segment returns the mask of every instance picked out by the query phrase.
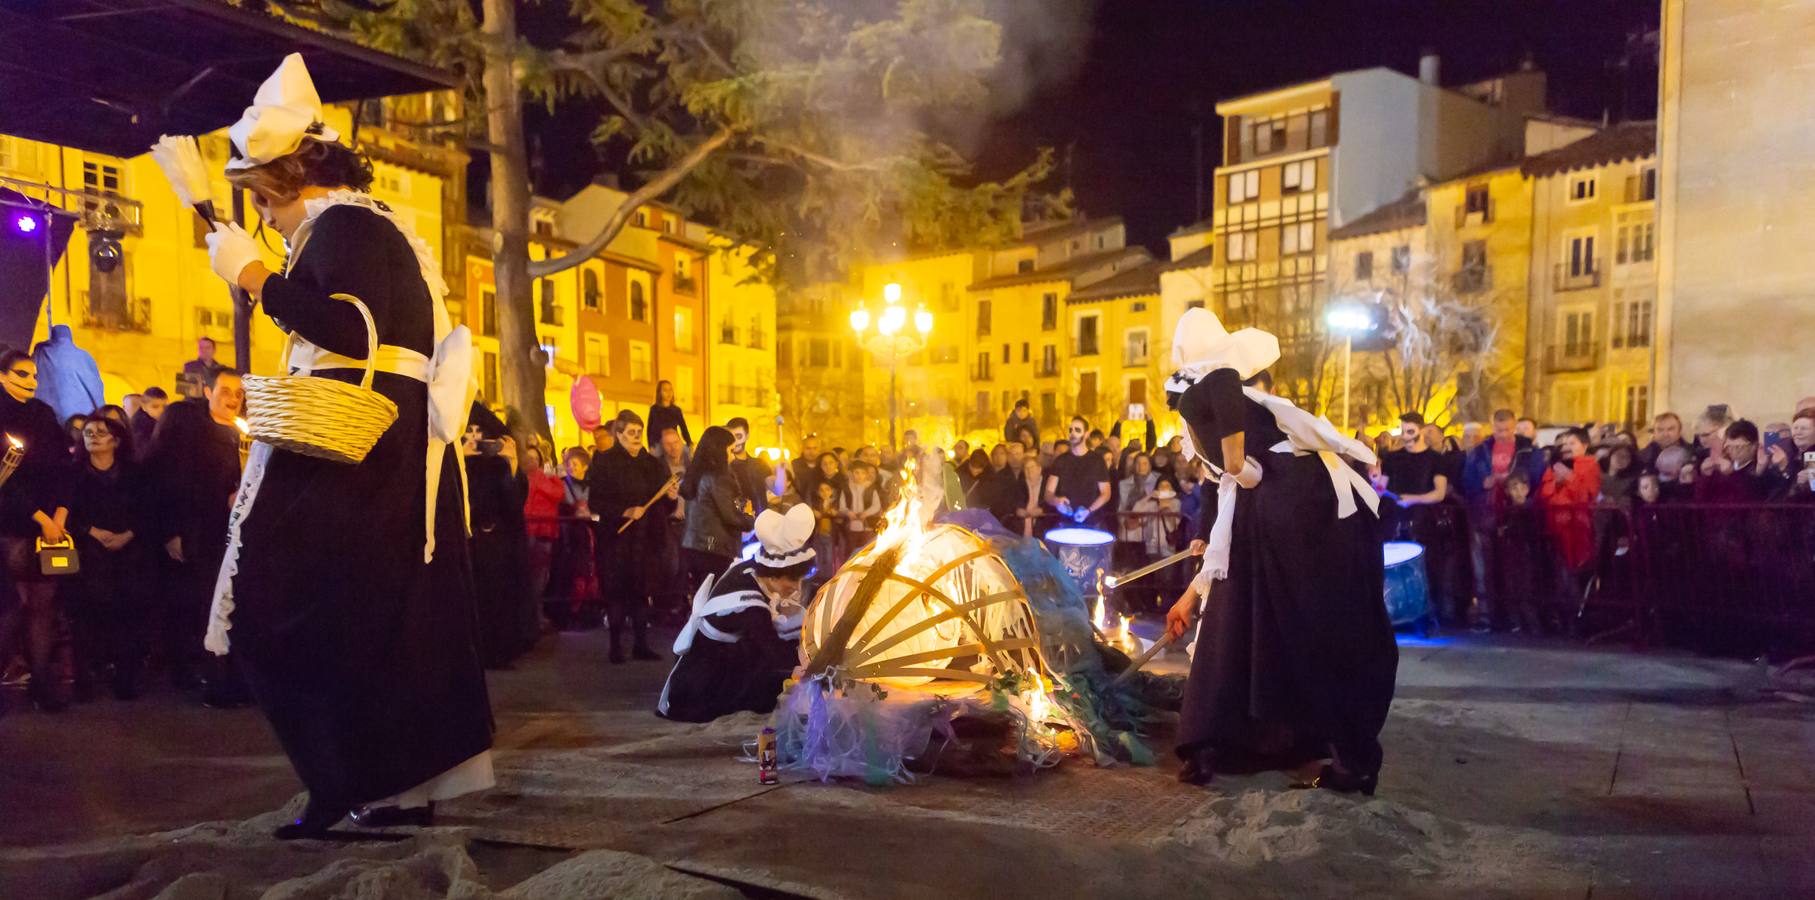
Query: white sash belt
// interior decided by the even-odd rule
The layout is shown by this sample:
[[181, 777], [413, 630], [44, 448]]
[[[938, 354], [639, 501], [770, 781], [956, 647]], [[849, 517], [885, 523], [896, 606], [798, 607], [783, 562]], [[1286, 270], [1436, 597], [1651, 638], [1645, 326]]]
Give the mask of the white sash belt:
[[[430, 361], [428, 356], [407, 348], [391, 345], [379, 345], [373, 364], [376, 371], [398, 375], [426, 383], [430, 380]], [[344, 369], [363, 370], [366, 366], [366, 361], [331, 352], [311, 344], [299, 343], [297, 357], [290, 361], [293, 374], [311, 374], [316, 371], [331, 369]]]

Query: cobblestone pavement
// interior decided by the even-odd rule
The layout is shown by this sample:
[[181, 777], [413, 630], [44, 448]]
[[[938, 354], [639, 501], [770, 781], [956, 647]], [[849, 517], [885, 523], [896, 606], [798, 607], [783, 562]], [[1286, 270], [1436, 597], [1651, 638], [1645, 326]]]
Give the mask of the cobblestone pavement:
[[761, 724], [755, 715], [690, 726], [663, 722], [648, 712], [667, 668], [661, 663], [606, 665], [602, 633], [553, 637], [513, 669], [491, 675], [499, 723], [499, 788], [446, 806], [430, 835], [390, 834], [377, 841], [277, 844], [263, 835], [300, 790], [256, 710], [209, 711], [161, 690], [131, 705], [102, 699], [53, 718], [26, 709], [15, 694], [0, 733], [0, 897], [192, 895], [235, 896], [281, 883], [329, 897], [374, 877], [411, 896], [489, 895], [560, 896], [564, 894], [921, 897], [1191, 896], [1379, 892], [1399, 895], [1796, 896], [1815, 890], [1815, 708], [1763, 691], [1760, 670], [1733, 662], [1469, 639], [1405, 641], [1380, 793], [1372, 802], [1289, 788], [1281, 775], [1220, 779], [1207, 791], [1177, 785], [1168, 752], [1157, 768], [1096, 769], [1078, 759], [1031, 778], [936, 778], [885, 790], [806, 782], [760, 787], [738, 750]]

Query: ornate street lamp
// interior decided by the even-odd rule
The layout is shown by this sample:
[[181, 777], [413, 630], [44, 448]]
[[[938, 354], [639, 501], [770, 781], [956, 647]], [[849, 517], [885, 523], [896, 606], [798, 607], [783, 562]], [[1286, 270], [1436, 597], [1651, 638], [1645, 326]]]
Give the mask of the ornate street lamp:
[[889, 395], [889, 447], [897, 447], [897, 422], [898, 414], [897, 371], [901, 359], [925, 349], [934, 323], [933, 313], [918, 305], [910, 317], [908, 309], [901, 304], [901, 286], [895, 282], [884, 286], [882, 311], [873, 317], [869, 309], [861, 303], [850, 315], [850, 324], [861, 346], [880, 362], [887, 362], [890, 372]]

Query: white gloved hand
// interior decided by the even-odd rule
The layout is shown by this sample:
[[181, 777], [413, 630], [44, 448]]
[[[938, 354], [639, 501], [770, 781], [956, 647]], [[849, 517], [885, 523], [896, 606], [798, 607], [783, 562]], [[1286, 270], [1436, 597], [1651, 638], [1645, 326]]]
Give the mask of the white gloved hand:
[[239, 224], [227, 223], [219, 225], [204, 237], [208, 248], [211, 267], [216, 274], [231, 285], [238, 286], [240, 275], [246, 267], [260, 259], [257, 243]]
[[1252, 489], [1260, 483], [1263, 473], [1257, 461], [1252, 457], [1246, 457], [1241, 471], [1234, 476], [1236, 482], [1242, 489]]

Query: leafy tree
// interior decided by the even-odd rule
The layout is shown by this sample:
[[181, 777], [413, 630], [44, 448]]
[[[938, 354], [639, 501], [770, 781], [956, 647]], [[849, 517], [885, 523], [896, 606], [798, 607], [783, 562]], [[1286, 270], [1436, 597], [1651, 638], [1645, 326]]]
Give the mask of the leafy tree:
[[[570, 0], [575, 29], [559, 46], [538, 46], [523, 38], [516, 23], [520, 0], [396, 0], [380, 12], [352, 10], [348, 20], [376, 44], [458, 72], [466, 81], [471, 120], [416, 125], [425, 129], [468, 128], [491, 159], [491, 197], [504, 387], [509, 406], [541, 431], [544, 378], [535, 350], [530, 280], [572, 268], [608, 245], [646, 202], [665, 198], [747, 242], [761, 277], [792, 285], [839, 277], [848, 266], [888, 246], [937, 246], [1005, 239], [1031, 203], [1061, 210], [1065, 199], [1034, 196], [1033, 189], [1050, 171], [1050, 155], [1043, 151], [1023, 170], [1003, 180], [976, 182], [963, 155], [941, 136], [984, 108], [1002, 49], [1002, 29], [983, 0], [666, 0]], [[584, 100], [605, 110], [591, 136], [606, 162], [621, 165], [638, 185], [614, 216], [567, 255], [533, 262], [528, 258], [529, 166], [523, 133], [522, 104], [526, 98], [549, 106]]]

